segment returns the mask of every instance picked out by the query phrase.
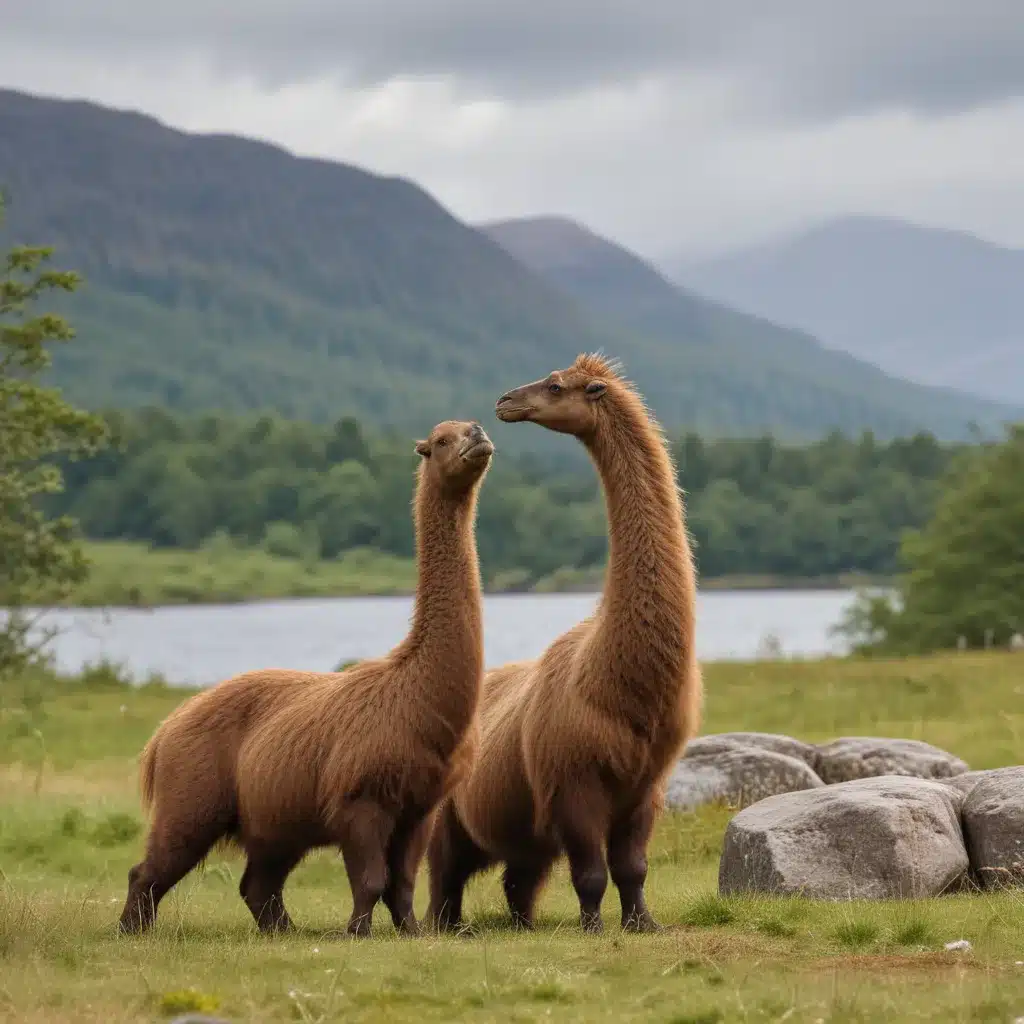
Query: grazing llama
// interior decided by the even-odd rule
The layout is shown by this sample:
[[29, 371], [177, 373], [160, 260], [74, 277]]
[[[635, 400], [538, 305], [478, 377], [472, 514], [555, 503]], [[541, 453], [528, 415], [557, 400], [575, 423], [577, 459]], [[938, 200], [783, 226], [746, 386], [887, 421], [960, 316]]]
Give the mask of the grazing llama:
[[665, 779], [683, 746], [698, 728], [702, 697], [701, 675], [695, 653], [695, 575], [672, 461], [663, 436], [634, 387], [600, 356], [581, 355], [572, 366], [502, 395], [496, 406], [497, 418], [510, 423], [527, 421], [580, 438], [595, 463], [604, 489], [610, 528], [609, 563], [603, 593], [595, 614], [554, 641], [539, 659], [506, 665], [486, 673], [481, 698], [479, 749], [472, 769], [438, 808], [428, 851], [431, 890], [430, 919], [440, 929], [460, 926], [464, 888], [470, 876], [496, 862], [505, 863], [504, 890], [515, 925], [531, 928], [537, 896], [556, 858], [567, 855], [584, 931], [601, 931], [600, 907], [610, 873], [620, 896], [623, 928], [648, 932], [660, 928], [645, 904], [646, 848], [662, 799]]
[[369, 935], [375, 905], [382, 898], [398, 930], [416, 932], [412, 890], [435, 806], [472, 758], [475, 741], [474, 720], [483, 668], [481, 591], [475, 539], [476, 498], [495, 449], [480, 425], [450, 421], [439, 424], [415, 449], [421, 457], [414, 505], [419, 579], [410, 633], [390, 654], [335, 673], [266, 670], [242, 674], [191, 698], [163, 722], [142, 753], [141, 774], [143, 801], [153, 811], [144, 860], [130, 870], [128, 895], [119, 926], [126, 932], [143, 931], [153, 923], [160, 899], [223, 838], [238, 843], [248, 858], [239, 891], [262, 931], [286, 930], [291, 924], [281, 896], [287, 876], [311, 848], [335, 845], [341, 849], [355, 902], [347, 930], [354, 935]]

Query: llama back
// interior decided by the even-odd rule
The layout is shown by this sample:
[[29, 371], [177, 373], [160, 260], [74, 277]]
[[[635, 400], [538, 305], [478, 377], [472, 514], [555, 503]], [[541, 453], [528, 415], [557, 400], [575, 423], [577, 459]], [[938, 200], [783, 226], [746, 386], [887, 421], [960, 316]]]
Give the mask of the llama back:
[[161, 800], [186, 800], [201, 793], [224, 800], [233, 788], [238, 751], [251, 729], [270, 712], [292, 700], [302, 687], [307, 686], [321, 674], [271, 670], [243, 674], [229, 679], [194, 696], [182, 704], [163, 721], [143, 750], [140, 763], [140, 785], [143, 804], [148, 811]]

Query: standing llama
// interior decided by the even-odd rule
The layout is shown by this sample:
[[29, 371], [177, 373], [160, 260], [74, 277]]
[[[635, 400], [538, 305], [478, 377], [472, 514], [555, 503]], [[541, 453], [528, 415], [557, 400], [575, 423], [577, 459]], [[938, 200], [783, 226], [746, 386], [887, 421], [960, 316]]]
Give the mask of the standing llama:
[[370, 935], [373, 909], [382, 898], [400, 932], [418, 931], [413, 909], [414, 878], [427, 841], [431, 812], [471, 760], [475, 746], [475, 716], [483, 671], [481, 590], [475, 539], [476, 496], [495, 449], [479, 424], [449, 421], [439, 424], [415, 449], [421, 457], [414, 505], [419, 580], [410, 632], [388, 655], [333, 674], [268, 669], [239, 675], [190, 699], [163, 722], [142, 753], [142, 800], [153, 812], [144, 861], [132, 868], [120, 928], [128, 933], [145, 930], [153, 923], [160, 899], [224, 837], [239, 843], [248, 859], [239, 890], [261, 931], [285, 930], [292, 926], [281, 896], [287, 876], [311, 848], [338, 845], [343, 855], [355, 905], [347, 928], [352, 935]]
[[531, 928], [537, 896], [555, 860], [566, 853], [585, 931], [601, 931], [601, 905], [609, 874], [620, 895], [623, 928], [642, 932], [660, 929], [645, 904], [646, 850], [668, 773], [686, 741], [697, 731], [702, 701], [702, 680], [695, 654], [695, 577], [673, 465], [663, 436], [634, 387], [600, 356], [580, 355], [571, 367], [502, 395], [496, 406], [497, 417], [507, 423], [530, 421], [580, 439], [596, 464], [604, 489], [610, 528], [609, 564], [603, 594], [595, 614], [554, 641], [538, 660], [509, 664], [486, 673], [481, 698], [479, 749], [470, 771], [438, 808], [429, 847], [432, 924], [442, 929], [460, 926], [464, 888], [470, 876], [496, 862], [505, 863], [504, 890], [515, 925]]

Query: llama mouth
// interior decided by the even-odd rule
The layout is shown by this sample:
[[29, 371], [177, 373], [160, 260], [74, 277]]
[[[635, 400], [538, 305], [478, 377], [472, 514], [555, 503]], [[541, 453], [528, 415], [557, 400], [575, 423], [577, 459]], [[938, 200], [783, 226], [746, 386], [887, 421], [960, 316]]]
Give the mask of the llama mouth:
[[528, 407], [510, 407], [502, 405], [496, 408], [496, 416], [501, 422], [511, 423], [519, 422], [530, 419], [531, 411]]
[[482, 439], [465, 448], [460, 451], [460, 456], [463, 461], [479, 461], [488, 459], [494, 454], [494, 445], [488, 440]]

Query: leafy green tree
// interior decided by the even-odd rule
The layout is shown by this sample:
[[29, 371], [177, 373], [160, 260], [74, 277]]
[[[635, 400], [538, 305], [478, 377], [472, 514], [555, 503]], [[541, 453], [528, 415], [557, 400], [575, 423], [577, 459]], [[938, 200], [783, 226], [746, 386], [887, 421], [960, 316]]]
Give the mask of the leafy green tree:
[[842, 628], [861, 650], [907, 653], [953, 648], [962, 644], [972, 648], [1006, 645], [1014, 634], [1024, 633], [1024, 424], [1010, 428], [1004, 441], [962, 453], [954, 463], [933, 517], [921, 530], [906, 533], [900, 555], [907, 571], [900, 579], [895, 600], [886, 595], [863, 595]]
[[[56, 597], [83, 578], [87, 566], [76, 540], [73, 520], [65, 516], [47, 518], [40, 500], [62, 490], [62, 475], [52, 459], [59, 456], [72, 457], [94, 451], [105, 437], [104, 421], [70, 406], [58, 391], [40, 384], [40, 376], [51, 363], [50, 347], [70, 341], [74, 332], [64, 319], [52, 313], [31, 314], [32, 305], [48, 292], [72, 292], [80, 281], [75, 274], [46, 269], [50, 249], [15, 247], [0, 258], [0, 605], [7, 609], [0, 624], [0, 675], [16, 670], [38, 654], [39, 644], [33, 640], [32, 622], [24, 610], [33, 604]], [[0, 225], [4, 209], [0, 203]]]

